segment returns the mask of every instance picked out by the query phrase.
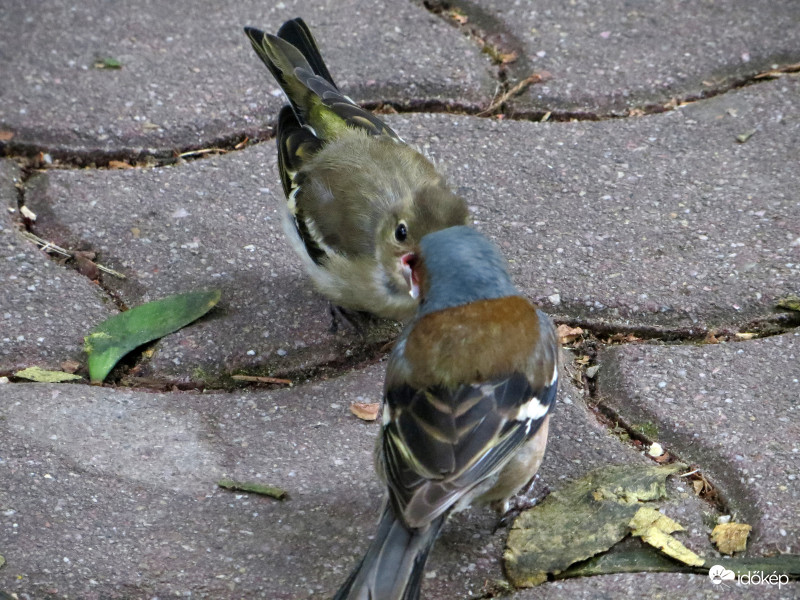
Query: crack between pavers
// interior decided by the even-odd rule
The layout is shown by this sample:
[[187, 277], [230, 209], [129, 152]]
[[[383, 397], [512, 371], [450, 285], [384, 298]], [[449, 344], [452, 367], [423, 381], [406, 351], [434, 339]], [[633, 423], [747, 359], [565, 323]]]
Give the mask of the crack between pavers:
[[[77, 252], [71, 251], [72, 257], [62, 256], [62, 261], [46, 250], [50, 244], [42, 246], [26, 236], [21, 236], [43, 252], [51, 261], [60, 266], [75, 271], [100, 288], [111, 302], [121, 311], [129, 310], [124, 302], [115, 291], [105, 284], [101, 275], [96, 279], [91, 279], [87, 274], [82, 272], [74, 258]], [[34, 169], [24, 167], [21, 171], [20, 181], [17, 185], [17, 210], [21, 218], [18, 222], [22, 226], [22, 230], [35, 236], [34, 227], [35, 220], [28, 217], [23, 210], [25, 206], [25, 196], [27, 183], [35, 173]], [[90, 248], [82, 252], [93, 252]], [[99, 264], [90, 260], [95, 266]]]
[[[705, 475], [708, 471], [698, 464], [683, 460], [680, 454], [662, 444], [663, 454], [654, 457], [643, 451], [658, 440], [657, 426], [652, 423], [634, 423], [618, 411], [607, 405], [599, 395], [598, 380], [602, 377], [601, 366], [597, 361], [598, 352], [601, 347], [626, 344], [636, 342], [624, 338], [616, 343], [603, 342], [592, 333], [584, 331], [588, 337], [580, 337], [570, 349], [576, 355], [569, 366], [565, 365], [568, 374], [576, 386], [582, 393], [584, 404], [597, 421], [622, 443], [645, 455], [658, 464], [682, 462], [690, 466], [687, 474], [683, 475], [694, 489], [694, 481], [700, 481], [700, 492], [696, 494], [714, 511], [720, 515], [731, 515], [733, 509], [729, 499], [714, 482]], [[596, 368], [589, 376], [589, 369]]]
[[[800, 64], [790, 64], [718, 87], [673, 98], [665, 103], [650, 102], [622, 111], [600, 112], [576, 109], [543, 108], [510, 110], [505, 103], [532, 85], [547, 78], [547, 73], [533, 73], [527, 78], [518, 82], [507, 79], [505, 75], [496, 77], [498, 85], [494, 98], [486, 105], [442, 101], [434, 98], [417, 98], [402, 102], [395, 100], [376, 100], [364, 102], [359, 105], [378, 114], [451, 114], [511, 121], [542, 122], [604, 121], [649, 116], [666, 113], [740, 89], [782, 76], [800, 74]], [[244, 133], [233, 133], [218, 140], [212, 140], [202, 146], [192, 145], [182, 149], [149, 151], [126, 149], [115, 151], [69, 152], [32, 144], [23, 146], [0, 145], [0, 157], [17, 162], [24, 168], [51, 169], [96, 169], [157, 168], [176, 165], [240, 150], [257, 143], [266, 142], [274, 138], [274, 123], [270, 122], [258, 134], [251, 137]]]
[[[528, 86], [550, 78], [550, 74], [544, 71], [535, 72], [520, 40], [505, 28], [504, 24], [494, 15], [486, 12], [479, 6], [464, 0], [410, 0], [460, 31], [488, 56], [497, 70], [498, 92], [488, 107], [477, 112], [467, 112], [473, 116], [484, 116], [523, 121], [598, 121], [660, 114], [732, 91], [789, 74], [800, 73], [800, 63], [795, 63], [780, 65], [770, 70], [714, 87], [713, 81], [708, 89], [675, 97], [665, 102], [650, 101], [624, 110], [609, 110], [604, 112], [569, 109], [546, 108], [509, 110], [506, 101], [523, 92]], [[527, 81], [512, 82], [506, 69], [511, 62], [521, 66], [518, 70], [531, 73]], [[519, 88], [515, 94], [515, 87]]]

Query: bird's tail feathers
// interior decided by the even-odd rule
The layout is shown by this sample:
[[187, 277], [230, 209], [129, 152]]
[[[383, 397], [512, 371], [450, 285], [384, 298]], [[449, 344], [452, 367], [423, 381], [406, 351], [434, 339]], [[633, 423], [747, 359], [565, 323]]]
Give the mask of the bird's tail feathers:
[[265, 33], [259, 29], [248, 27], [243, 28], [256, 53], [269, 70], [287, 97], [300, 124], [309, 128], [313, 134], [323, 140], [334, 138], [347, 128], [353, 127], [367, 131], [370, 135], [385, 135], [399, 140], [395, 132], [370, 112], [360, 107], [337, 88], [322, 58], [317, 45], [307, 26], [300, 18], [287, 21], [280, 29], [277, 36]]
[[376, 536], [360, 563], [337, 593], [333, 600], [417, 600], [419, 596], [423, 572], [428, 555], [436, 540], [446, 517], [440, 516], [424, 528], [409, 529], [395, 516], [391, 506], [387, 503], [380, 520]]
[[332, 86], [337, 87], [325, 64], [317, 44], [311, 32], [305, 22], [300, 18], [296, 18], [285, 22], [277, 32], [277, 37], [286, 41], [299, 50], [310, 66], [315, 74], [322, 77], [329, 82]]

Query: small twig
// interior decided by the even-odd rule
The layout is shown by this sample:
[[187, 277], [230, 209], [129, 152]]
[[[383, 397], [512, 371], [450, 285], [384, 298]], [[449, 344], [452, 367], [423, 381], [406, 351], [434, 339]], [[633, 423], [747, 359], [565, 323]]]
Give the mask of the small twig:
[[680, 474], [679, 477], [687, 477], [695, 474], [699, 472], [700, 470], [701, 469], [696, 469], [694, 470], [684, 474]]
[[793, 64], [785, 65], [778, 68], [774, 69], [755, 75], [754, 79], [776, 78], [781, 76], [784, 74], [800, 72], [800, 63], [795, 63]]
[[534, 73], [516, 84], [494, 101], [492, 103], [489, 107], [476, 116], [483, 116], [494, 112], [510, 99], [524, 92], [531, 84], [540, 82], [544, 80], [543, 74]]
[[[60, 247], [53, 243], [43, 239], [28, 231], [21, 231], [22, 236], [40, 246], [41, 250], [48, 252], [52, 252], [68, 258], [74, 258], [75, 254], [74, 252]], [[94, 263], [99, 270], [121, 279], [127, 279], [126, 275], [98, 263]]]
[[237, 381], [265, 383], [278, 384], [292, 386], [292, 381], [288, 379], [284, 379], [265, 376], [234, 375], [230, 377]]
[[222, 154], [227, 153], [227, 150], [220, 148], [204, 148], [206, 149], [201, 149], [190, 151], [185, 152], [178, 154], [178, 158], [184, 158], [197, 156], [201, 156], [207, 154], [215, 153]]

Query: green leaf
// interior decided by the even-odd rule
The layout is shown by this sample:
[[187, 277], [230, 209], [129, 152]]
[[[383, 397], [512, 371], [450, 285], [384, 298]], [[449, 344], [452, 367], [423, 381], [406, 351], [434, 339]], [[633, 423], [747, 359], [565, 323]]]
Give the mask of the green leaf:
[[278, 500], [283, 500], [288, 498], [288, 493], [281, 488], [269, 485], [249, 482], [241, 482], [228, 479], [223, 479], [218, 482], [218, 486], [233, 491], [240, 491], [269, 496]]
[[101, 383], [118, 361], [130, 351], [143, 344], [178, 330], [202, 316], [217, 304], [221, 296], [221, 290], [212, 290], [179, 294], [141, 305], [111, 318], [98, 325], [85, 339], [85, 350], [89, 356], [88, 360], [91, 383]]
[[52, 371], [33, 366], [16, 372], [15, 371], [14, 376], [37, 382], [48, 383], [57, 383], [78, 380], [82, 380], [81, 376], [60, 371]]
[[110, 57], [106, 57], [98, 60], [94, 63], [94, 68], [101, 69], [119, 69], [122, 67], [122, 63], [117, 59]]

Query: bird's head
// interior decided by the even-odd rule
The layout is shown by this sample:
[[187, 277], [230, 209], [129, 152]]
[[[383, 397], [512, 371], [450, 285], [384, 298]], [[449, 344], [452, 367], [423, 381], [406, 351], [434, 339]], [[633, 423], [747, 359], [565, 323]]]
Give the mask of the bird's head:
[[466, 226], [457, 226], [436, 231], [424, 236], [416, 248], [400, 257], [401, 270], [411, 295], [420, 298], [422, 305], [420, 309], [421, 314], [485, 299], [519, 295], [511, 280], [506, 268], [507, 262], [495, 245], [478, 231]]

